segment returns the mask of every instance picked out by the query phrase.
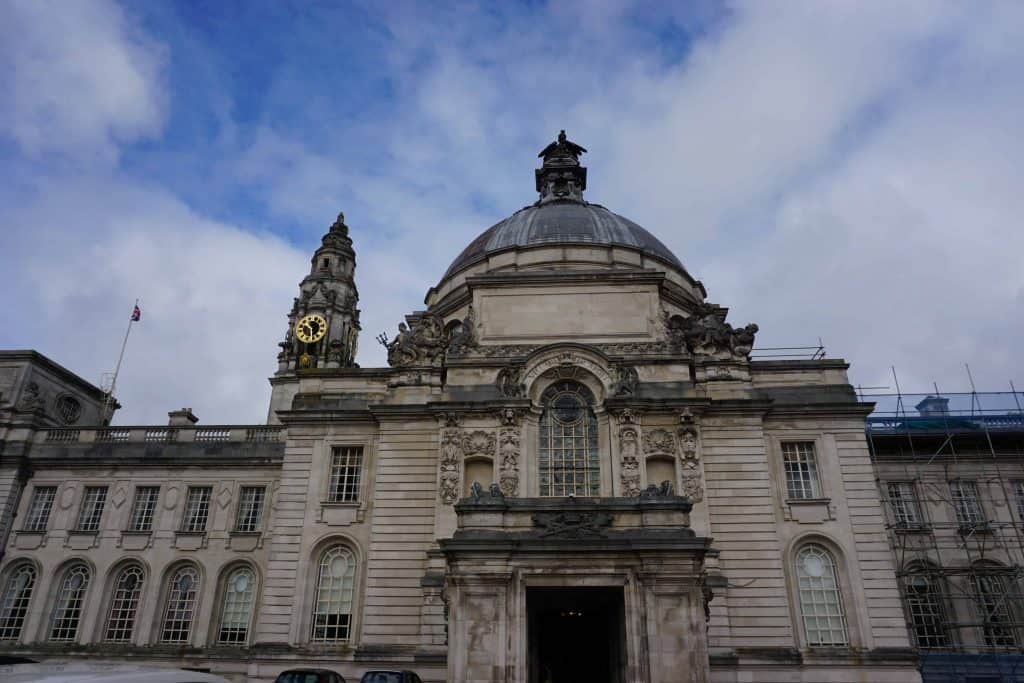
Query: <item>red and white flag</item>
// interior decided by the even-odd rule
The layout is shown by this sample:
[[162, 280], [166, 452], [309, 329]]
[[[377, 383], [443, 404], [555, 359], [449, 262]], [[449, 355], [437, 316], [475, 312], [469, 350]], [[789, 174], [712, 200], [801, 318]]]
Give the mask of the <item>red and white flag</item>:
[[131, 317], [131, 322], [140, 321], [141, 315], [141, 310], [137, 304], [134, 307]]

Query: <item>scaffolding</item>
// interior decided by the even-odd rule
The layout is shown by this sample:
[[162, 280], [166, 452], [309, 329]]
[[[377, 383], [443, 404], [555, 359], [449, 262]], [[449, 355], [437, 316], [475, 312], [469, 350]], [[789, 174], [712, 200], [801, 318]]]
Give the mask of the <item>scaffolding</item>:
[[976, 392], [969, 370], [970, 392], [940, 392], [937, 386], [927, 394], [903, 394], [893, 371], [896, 393], [870, 393], [879, 387], [857, 388], [860, 401], [876, 404], [867, 420], [866, 433], [880, 494], [885, 504], [888, 536], [893, 550], [908, 629], [921, 654], [921, 666], [925, 681], [1024, 681], [1024, 435], [1024, 395], [1011, 384], [1007, 392]]

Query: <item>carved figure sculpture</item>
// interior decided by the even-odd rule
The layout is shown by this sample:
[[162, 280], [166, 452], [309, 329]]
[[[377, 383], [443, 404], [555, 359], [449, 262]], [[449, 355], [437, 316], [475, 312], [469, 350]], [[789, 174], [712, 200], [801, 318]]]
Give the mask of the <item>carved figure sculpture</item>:
[[641, 497], [646, 498], [670, 497], [675, 495], [674, 487], [671, 481], [665, 480], [660, 485], [650, 484], [645, 488], [641, 494]]
[[403, 323], [399, 323], [399, 333], [390, 343], [383, 335], [380, 340], [388, 348], [388, 362], [391, 367], [429, 366], [438, 363], [445, 348], [443, 324], [438, 316], [431, 314], [426, 314], [419, 318], [411, 330]]
[[440, 498], [446, 504], [452, 504], [457, 500], [460, 487], [460, 468], [462, 453], [462, 435], [458, 429], [444, 429], [442, 433], [440, 461]]
[[25, 412], [34, 412], [42, 409], [45, 403], [45, 399], [42, 394], [40, 387], [37, 382], [29, 382], [18, 403], [18, 410]]
[[456, 327], [448, 340], [447, 349], [448, 353], [453, 354], [463, 354], [468, 350], [476, 347], [475, 314], [471, 304], [468, 309], [466, 317]]
[[616, 396], [625, 396], [635, 394], [639, 381], [638, 373], [635, 367], [631, 366], [619, 366], [617, 369], [617, 376], [616, 381], [613, 387], [613, 394]]
[[524, 396], [526, 390], [521, 378], [522, 372], [522, 368], [518, 366], [507, 366], [500, 370], [497, 377], [497, 384], [499, 392], [504, 398], [520, 398]]
[[520, 451], [520, 438], [518, 426], [507, 427], [501, 429], [499, 436], [499, 451], [500, 455], [499, 470], [499, 486], [505, 496], [514, 497], [518, 494], [519, 474], [518, 466]]
[[673, 320], [670, 324], [670, 337], [676, 344], [681, 338], [690, 352], [719, 359], [745, 360], [752, 349], [758, 325], [750, 324], [740, 329], [735, 329], [725, 321], [725, 315], [715, 306], [708, 304], [700, 304], [689, 318], [679, 321]]
[[621, 472], [620, 476], [622, 495], [628, 497], [635, 497], [640, 495], [640, 472], [638, 454], [637, 431], [631, 427], [625, 427], [620, 432]]

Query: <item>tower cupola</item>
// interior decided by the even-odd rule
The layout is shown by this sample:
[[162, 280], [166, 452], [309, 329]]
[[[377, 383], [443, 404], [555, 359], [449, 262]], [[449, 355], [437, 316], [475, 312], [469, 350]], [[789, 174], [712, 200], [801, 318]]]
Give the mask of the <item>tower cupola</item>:
[[586, 153], [586, 149], [568, 140], [563, 129], [556, 141], [551, 143], [537, 155], [543, 159], [542, 167], [535, 171], [537, 190], [540, 194], [539, 203], [561, 200], [583, 201], [582, 194], [586, 187], [587, 169], [580, 164], [579, 158], [581, 154]]
[[312, 257], [310, 271], [300, 284], [300, 295], [295, 299], [289, 317], [289, 326], [278, 357], [279, 365], [278, 374], [305, 368], [335, 368], [355, 366], [359, 326], [358, 293], [354, 280], [355, 253], [343, 213], [339, 213]]

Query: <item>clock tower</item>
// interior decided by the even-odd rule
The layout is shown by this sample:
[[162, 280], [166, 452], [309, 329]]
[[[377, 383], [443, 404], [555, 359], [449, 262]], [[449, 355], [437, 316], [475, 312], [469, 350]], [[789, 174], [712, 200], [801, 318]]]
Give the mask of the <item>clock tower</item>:
[[288, 328], [278, 356], [278, 376], [309, 368], [335, 368], [354, 367], [359, 326], [358, 293], [354, 280], [355, 254], [343, 214], [339, 213], [337, 218], [322, 239], [322, 244], [313, 255], [310, 273], [300, 282], [300, 295], [296, 298], [288, 317]]

